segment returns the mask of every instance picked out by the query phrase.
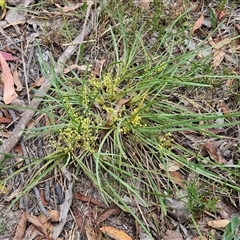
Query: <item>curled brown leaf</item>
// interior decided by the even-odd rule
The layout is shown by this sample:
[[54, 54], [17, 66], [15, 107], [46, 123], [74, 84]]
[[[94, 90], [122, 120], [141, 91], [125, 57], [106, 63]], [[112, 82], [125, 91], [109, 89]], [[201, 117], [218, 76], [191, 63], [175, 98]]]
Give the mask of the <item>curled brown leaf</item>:
[[105, 205], [101, 202], [97, 200], [94, 198], [87, 196], [86, 196], [82, 194], [77, 192], [75, 195], [75, 199], [85, 202], [89, 202], [100, 207], [105, 207]]
[[119, 215], [122, 211], [118, 206], [113, 203], [111, 205], [100, 214], [97, 220], [97, 224], [101, 223], [102, 222], [108, 218], [113, 215]]

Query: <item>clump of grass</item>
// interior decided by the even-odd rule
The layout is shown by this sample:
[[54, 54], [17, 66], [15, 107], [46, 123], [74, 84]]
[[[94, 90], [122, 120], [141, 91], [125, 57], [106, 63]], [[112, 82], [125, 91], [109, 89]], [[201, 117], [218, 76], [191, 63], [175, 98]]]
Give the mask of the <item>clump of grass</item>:
[[[73, 71], [71, 76], [64, 76], [60, 78], [44, 65], [45, 72], [50, 72], [53, 86], [54, 97], [46, 96], [45, 103], [55, 107], [51, 107], [53, 122], [60, 122], [60, 125], [51, 126], [52, 144], [57, 154], [61, 156], [65, 165], [77, 164], [80, 169], [87, 175], [98, 188], [105, 200], [114, 202], [132, 214], [149, 235], [149, 231], [145, 226], [141, 218], [136, 216], [121, 196], [126, 195], [132, 199], [137, 199], [147, 206], [148, 201], [160, 206], [162, 212], [166, 215], [166, 207], [164, 201], [164, 195], [161, 190], [163, 180], [167, 192], [173, 192], [178, 189], [172, 178], [167, 179], [159, 165], [164, 166], [165, 171], [168, 171], [168, 162], [173, 161], [178, 162], [188, 171], [192, 171], [222, 184], [226, 184], [226, 180], [206, 169], [197, 163], [189, 162], [188, 158], [195, 158], [197, 154], [181, 146], [174, 139], [174, 132], [181, 130], [194, 130], [206, 133], [206, 128], [216, 127], [215, 121], [220, 116], [215, 112], [206, 112], [201, 115], [181, 105], [167, 100], [171, 92], [180, 87], [193, 87], [210, 88], [211, 79], [217, 76], [211, 75], [204, 79], [205, 84], [193, 80], [198, 73], [198, 79], [203, 71], [203, 59], [197, 61], [196, 57], [198, 50], [191, 52], [186, 52], [177, 57], [165, 55], [161, 56], [152, 55], [144, 45], [141, 38], [144, 31], [131, 35], [132, 42], [128, 41], [129, 32], [127, 27], [120, 20], [120, 26], [113, 30], [110, 26], [110, 30], [115, 56], [115, 63], [109, 66], [97, 77], [87, 73], [79, 78]], [[190, 186], [187, 190], [190, 198], [189, 208], [193, 213], [198, 207], [201, 211], [206, 210], [214, 211], [216, 199], [206, 199], [206, 195], [195, 192]], [[63, 116], [56, 116], [59, 108], [63, 109]], [[238, 189], [235, 184], [227, 181], [228, 186]], [[207, 123], [204, 125], [198, 124], [203, 120]], [[119, 49], [124, 48], [124, 52], [120, 54]], [[170, 32], [163, 36], [168, 39]], [[139, 57], [143, 58], [140, 64], [138, 60]], [[190, 63], [194, 60], [194, 64]]]

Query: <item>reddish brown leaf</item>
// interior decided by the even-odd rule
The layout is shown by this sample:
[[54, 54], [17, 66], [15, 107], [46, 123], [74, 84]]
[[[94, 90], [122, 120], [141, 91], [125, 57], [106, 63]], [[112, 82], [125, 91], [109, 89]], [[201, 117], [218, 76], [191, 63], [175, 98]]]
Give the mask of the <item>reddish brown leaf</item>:
[[220, 100], [218, 103], [219, 106], [224, 114], [229, 114], [230, 112], [230, 110], [227, 104], [225, 104], [225, 102]]
[[41, 201], [45, 207], [46, 206], [49, 204], [47, 200], [45, 198], [44, 192], [41, 188], [40, 191], [40, 193]]
[[24, 211], [21, 216], [20, 220], [17, 226], [16, 233], [13, 239], [14, 240], [22, 240], [24, 236], [26, 228], [27, 219], [26, 214]]
[[19, 60], [19, 58], [13, 56], [12, 54], [0, 51], [0, 53], [6, 61], [11, 60], [9, 61], [15, 60]]
[[8, 124], [12, 122], [13, 121], [5, 117], [0, 117], [0, 124], [8, 123], [6, 124]]
[[[13, 49], [6, 45], [5, 47], [4, 45], [4, 50], [9, 53], [14, 54], [16, 54], [18, 52], [17, 49]], [[6, 60], [7, 60], [7, 59], [6, 58]]]
[[3, 112], [4, 116], [8, 118], [9, 119], [11, 119], [11, 115], [9, 113], [6, 109], [1, 109], [1, 112]]
[[212, 141], [208, 141], [204, 146], [212, 159], [217, 163], [219, 164], [226, 163], [227, 163], [226, 159], [223, 158], [218, 152], [215, 146]]
[[100, 207], [103, 207], [104, 209], [105, 205], [103, 203], [95, 199], [84, 195], [77, 192], [75, 195], [75, 199], [85, 202], [89, 202]]
[[109, 226], [106, 226], [99, 229], [104, 233], [108, 235], [112, 238], [116, 240], [132, 240], [132, 238], [127, 234], [121, 230], [119, 230], [113, 227]]
[[204, 17], [202, 13], [201, 15], [197, 21], [195, 23], [191, 31], [191, 35], [193, 35], [195, 31], [201, 27], [203, 23], [204, 19]]
[[3, 99], [5, 104], [9, 104], [18, 97], [17, 96], [17, 95], [14, 88], [14, 80], [12, 74], [8, 65], [5, 59], [1, 53], [0, 54], [0, 61], [2, 73], [2, 77], [1, 80], [3, 87], [4, 94], [3, 95]]
[[227, 16], [226, 11], [225, 9], [223, 10], [218, 13], [217, 14], [217, 19], [220, 21], [224, 20]]
[[45, 126], [51, 126], [52, 125], [48, 116], [45, 115], [44, 119], [45, 117]]
[[100, 214], [97, 220], [97, 225], [102, 222], [108, 218], [113, 215], [119, 215], [122, 211], [118, 206], [113, 203], [111, 205]]
[[17, 154], [19, 156], [23, 156], [24, 155], [23, 150], [20, 144], [17, 144], [14, 148], [14, 150]]
[[22, 158], [24, 155], [23, 150], [20, 144], [18, 144], [14, 147], [14, 151], [17, 153], [17, 157], [14, 158], [15, 162], [18, 163], [17, 167], [20, 168], [22, 166], [23, 162], [23, 158]]
[[82, 215], [78, 209], [75, 209], [74, 213], [75, 217], [76, 223], [80, 231], [84, 234], [86, 233], [84, 222], [83, 216]]

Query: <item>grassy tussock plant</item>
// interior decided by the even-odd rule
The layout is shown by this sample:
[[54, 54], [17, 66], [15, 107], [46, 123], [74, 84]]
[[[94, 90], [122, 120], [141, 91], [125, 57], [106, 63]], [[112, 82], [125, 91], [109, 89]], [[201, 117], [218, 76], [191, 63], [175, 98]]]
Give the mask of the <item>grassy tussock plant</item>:
[[[215, 111], [211, 112], [201, 108], [202, 113], [186, 108], [180, 101], [175, 102], [170, 99], [174, 92], [183, 87], [187, 89], [197, 88], [202, 89], [211, 87], [210, 83], [219, 76], [204, 72], [205, 66], [209, 65], [210, 59], [197, 59], [201, 46], [190, 52], [185, 49], [178, 56], [173, 53], [175, 47], [182, 43], [186, 36], [182, 34], [185, 29], [174, 34], [172, 30], [181, 17], [173, 22], [154, 45], [148, 46], [142, 37], [148, 33], [152, 26], [146, 24], [142, 18], [125, 21], [123, 7], [117, 5], [112, 9], [105, 9], [106, 13], [111, 20], [107, 33], [108, 41], [105, 47], [114, 58], [99, 76], [93, 75], [88, 71], [80, 77], [73, 71], [68, 75], [57, 76], [47, 64], [42, 61], [42, 68], [52, 85], [52, 93], [45, 96], [44, 103], [45, 107], [40, 112], [49, 116], [52, 126], [46, 126], [32, 131], [33, 136], [38, 136], [40, 132], [49, 137], [53, 153], [42, 161], [42, 166], [32, 178], [25, 191], [35, 184], [60, 163], [66, 167], [75, 167], [75, 173], [80, 171], [84, 172], [101, 193], [103, 198], [107, 202], [112, 201], [132, 215], [146, 232], [151, 236], [150, 231], [144, 223], [146, 217], [134, 213], [130, 204], [136, 201], [142, 206], [148, 207], [154, 205], [160, 208], [163, 214], [167, 213], [165, 202], [165, 197], [179, 191], [172, 177], [168, 174], [169, 164], [173, 162], [180, 164], [183, 171], [193, 173], [198, 177], [203, 176], [209, 181], [208, 186], [217, 184], [239, 190], [238, 186], [228, 179], [212, 172], [201, 163], [202, 157], [197, 153], [183, 146], [176, 141], [175, 134], [180, 130], [194, 130], [208, 134], [206, 129], [214, 127], [222, 127], [235, 124], [229, 120], [217, 125], [215, 120], [221, 117]], [[194, 207], [199, 204], [198, 200], [192, 199], [189, 206], [190, 211], [194, 211]], [[133, 26], [143, 26], [138, 32], [132, 30]], [[168, 39], [175, 39], [172, 46], [167, 46]], [[234, 113], [224, 116], [238, 117], [240, 113]], [[211, 205], [207, 209], [213, 209], [212, 202], [206, 202]], [[200, 161], [189, 161], [189, 159], [197, 159]], [[190, 192], [195, 190], [189, 187]], [[199, 124], [203, 120], [205, 124]], [[206, 208], [201, 205], [201, 209]]]

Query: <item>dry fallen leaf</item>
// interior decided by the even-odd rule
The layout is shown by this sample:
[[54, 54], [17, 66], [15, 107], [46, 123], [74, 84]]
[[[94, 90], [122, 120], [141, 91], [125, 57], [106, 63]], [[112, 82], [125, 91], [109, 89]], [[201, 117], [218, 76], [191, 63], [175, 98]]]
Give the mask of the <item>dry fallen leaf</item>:
[[8, 65], [5, 59], [2, 54], [1, 52], [0, 55], [0, 61], [2, 73], [2, 76], [1, 81], [3, 85], [3, 92], [4, 90], [3, 99], [5, 104], [9, 104], [18, 97], [17, 96], [17, 95], [14, 88], [14, 80], [12, 74]]
[[117, 102], [117, 103], [115, 108], [113, 112], [109, 112], [107, 115], [106, 119], [107, 121], [107, 125], [111, 125], [114, 118], [121, 112], [122, 106], [129, 102], [132, 99], [130, 98], [123, 98], [121, 99]]
[[217, 17], [218, 21], [222, 21], [223, 20], [227, 17], [226, 10], [225, 9], [217, 13]]
[[[38, 237], [38, 239], [40, 238], [42, 240], [46, 240], [46, 237], [44, 237], [44, 234], [40, 231], [32, 224], [26, 229], [25, 234], [25, 236], [31, 236], [26, 240], [37, 240]], [[27, 238], [25, 238], [23, 238], [25, 239]]]
[[226, 45], [227, 45], [233, 41], [231, 38], [226, 38], [218, 42], [213, 45], [213, 48], [218, 50], [222, 48]]
[[[42, 214], [37, 217], [37, 218], [42, 225], [43, 225], [44, 229], [46, 229], [46, 231], [48, 234], [48, 235], [52, 233], [54, 228], [53, 224], [49, 221], [48, 221], [47, 217], [43, 214]], [[36, 227], [39, 229], [37, 226]]]
[[90, 71], [90, 67], [85, 65], [82, 65], [80, 66], [76, 64], [69, 66], [66, 68], [65, 68], [63, 72], [66, 74], [70, 72], [72, 71], [70, 70], [76, 69], [80, 71], [86, 71], [88, 68]]
[[221, 228], [221, 229], [226, 227], [227, 225], [230, 221], [225, 219], [220, 219], [222, 220], [217, 220], [209, 221], [207, 222], [208, 226], [212, 227], [213, 228], [217, 228], [215, 229]]
[[14, 151], [17, 153], [17, 157], [14, 157], [15, 162], [18, 163], [17, 167], [20, 168], [22, 166], [23, 162], [23, 157], [24, 155], [23, 150], [20, 144], [18, 144], [14, 147]]
[[55, 210], [50, 210], [49, 213], [50, 218], [52, 222], [59, 222], [60, 216], [60, 215], [59, 211]]
[[32, 87], [35, 88], [33, 87], [38, 87], [42, 86], [42, 85], [45, 81], [45, 76], [43, 76], [39, 78], [32, 84], [31, 88]]
[[204, 19], [204, 17], [202, 13], [201, 15], [197, 21], [195, 23], [191, 31], [191, 35], [193, 35], [195, 31], [201, 27], [203, 23]]
[[171, 230], [167, 230], [164, 235], [162, 239], [165, 240], [183, 240], [182, 234], [180, 232]]
[[13, 239], [14, 240], [19, 240], [23, 239], [25, 233], [27, 220], [26, 214], [24, 211], [21, 216], [20, 220], [17, 226], [15, 235]]
[[230, 110], [227, 104], [225, 104], [225, 102], [223, 100], [219, 100], [218, 103], [218, 105], [221, 109], [224, 114], [230, 114]]
[[78, 209], [75, 209], [74, 212], [76, 223], [80, 231], [84, 234], [86, 233], [85, 229], [83, 216]]
[[83, 3], [74, 4], [74, 6], [67, 6], [61, 7], [59, 4], [55, 3], [55, 7], [56, 6], [62, 10], [63, 12], [67, 12], [72, 11], [83, 6]]
[[16, 67], [13, 71], [13, 73], [14, 83], [16, 87], [16, 91], [22, 91], [23, 87], [23, 86], [19, 77], [18, 71]]
[[113, 203], [111, 205], [100, 214], [97, 220], [97, 225], [102, 222], [108, 218], [112, 215], [119, 215], [122, 211], [118, 206]]
[[77, 192], [75, 195], [75, 199], [85, 202], [89, 202], [100, 207], [105, 207], [105, 205], [101, 202], [100, 202], [97, 200], [91, 197], [86, 196]]
[[41, 201], [45, 207], [46, 206], [49, 204], [45, 197], [44, 192], [41, 188], [40, 190], [40, 195]]
[[[19, 51], [17, 49], [13, 49], [6, 45], [7, 46], [4, 46], [5, 53], [4, 51], [5, 54], [6, 52], [9, 53], [16, 55], [15, 54]], [[6, 57], [5, 60], [7, 60]]]
[[7, 123], [8, 124], [12, 122], [12, 120], [8, 118], [4, 117], [0, 117], [0, 124], [4, 124]]
[[185, 187], [184, 183], [183, 182], [183, 177], [181, 173], [177, 171], [173, 172], [169, 172], [170, 176], [171, 176], [173, 181], [174, 181], [174, 183], [183, 188]]
[[91, 224], [91, 220], [89, 219], [88, 219], [85, 225], [86, 235], [88, 240], [104, 240], [106, 239], [102, 237], [102, 235], [101, 231], [97, 228], [97, 229]]
[[225, 56], [225, 52], [224, 51], [220, 49], [221, 50], [214, 50], [213, 53], [213, 59], [212, 64], [214, 68], [218, 67], [221, 63], [223, 60]]
[[16, 57], [9, 53], [4, 52], [0, 51], [0, 53], [6, 61], [11, 61], [18, 60], [20, 59]]
[[33, 224], [37, 229], [45, 235], [47, 236], [48, 234], [45, 227], [43, 225], [36, 216], [28, 214], [29, 213], [26, 213], [27, 219], [27, 220]]
[[227, 161], [227, 160], [222, 157], [218, 152], [215, 146], [212, 141], [207, 141], [209, 142], [206, 142], [204, 146], [212, 159], [217, 163], [220, 164], [225, 163], [226, 165]]
[[127, 234], [121, 230], [115, 228], [110, 226], [106, 226], [99, 229], [104, 233], [108, 235], [112, 238], [116, 240], [132, 240], [132, 238]]

